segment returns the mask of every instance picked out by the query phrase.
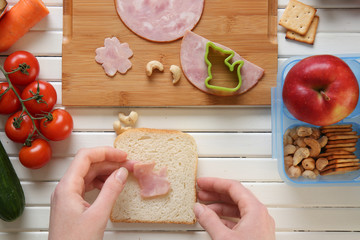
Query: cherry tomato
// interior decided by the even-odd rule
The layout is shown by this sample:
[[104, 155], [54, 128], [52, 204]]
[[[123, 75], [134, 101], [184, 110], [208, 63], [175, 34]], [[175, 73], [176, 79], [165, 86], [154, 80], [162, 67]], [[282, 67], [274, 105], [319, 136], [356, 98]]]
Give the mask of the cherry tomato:
[[[16, 51], [10, 55], [6, 58], [4, 64], [4, 68], [6, 72], [10, 72], [20, 67], [19, 66], [19, 65], [23, 65], [25, 62], [29, 67], [27, 69], [24, 65], [21, 70], [10, 74], [8, 76], [11, 82], [16, 85], [26, 85], [33, 81], [38, 77], [40, 69], [39, 63], [35, 56], [30, 53], [26, 51]], [[28, 74], [25, 73], [27, 72]]]
[[42, 139], [35, 139], [31, 144], [31, 146], [28, 146], [24, 145], [20, 150], [19, 155], [19, 159], [23, 166], [28, 167], [26, 168], [36, 169], [40, 168], [47, 164], [50, 160], [52, 155], [52, 150], [50, 145], [46, 140]]
[[[5, 132], [8, 138], [15, 142], [22, 143], [24, 143], [30, 134], [32, 134], [34, 130], [34, 126], [31, 119], [26, 113], [21, 113], [23, 112], [19, 111], [14, 114], [10, 116], [6, 122], [5, 127]], [[14, 125], [18, 125], [19, 126], [14, 126]]]
[[[10, 89], [3, 95], [1, 95], [2, 94], [6, 91], [5, 90], [9, 88], [9, 84], [6, 82], [2, 82], [4, 83], [0, 83], [0, 109], [0, 114], [8, 114], [13, 113], [20, 109], [21, 105], [20, 101], [17, 97], [12, 89]], [[14, 88], [20, 96], [20, 91], [15, 87]]]
[[40, 132], [48, 139], [54, 141], [60, 141], [65, 139], [70, 136], [71, 133], [73, 128], [73, 120], [71, 116], [66, 110], [60, 109], [56, 109], [51, 112], [52, 119], [42, 119], [40, 123]]
[[53, 86], [49, 83], [48, 82], [39, 80], [40, 81], [34, 81], [32, 82], [28, 85], [26, 87], [23, 91], [21, 97], [23, 100], [34, 97], [36, 98], [31, 100], [24, 102], [25, 106], [29, 112], [33, 115], [50, 112], [53, 108], [56, 103], [57, 99], [57, 95], [56, 91]]

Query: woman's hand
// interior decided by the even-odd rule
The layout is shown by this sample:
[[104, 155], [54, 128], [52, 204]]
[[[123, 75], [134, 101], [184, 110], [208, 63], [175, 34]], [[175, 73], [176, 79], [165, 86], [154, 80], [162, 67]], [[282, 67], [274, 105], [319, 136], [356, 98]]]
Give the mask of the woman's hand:
[[[199, 188], [198, 197], [200, 201], [211, 202], [215, 202], [207, 205], [196, 203], [194, 207], [195, 214], [200, 224], [209, 234], [215, 240], [249, 240], [275, 240], [275, 223], [273, 219], [269, 214], [266, 207], [247, 189], [239, 181], [214, 178], [198, 178], [197, 183]], [[232, 221], [231, 218], [240, 219], [237, 221]]]
[[[110, 147], [99, 147], [101, 148], [83, 149], [78, 152], [69, 168], [57, 186], [51, 197], [51, 205], [49, 237], [50, 240], [65, 239], [75, 239], [98, 240], [103, 239], [104, 231], [110, 215], [112, 207], [123, 188], [128, 175], [128, 169], [132, 170], [133, 164], [126, 159], [126, 153], [117, 149]], [[84, 193], [95, 188], [101, 189], [96, 201], [91, 205], [84, 200]]]

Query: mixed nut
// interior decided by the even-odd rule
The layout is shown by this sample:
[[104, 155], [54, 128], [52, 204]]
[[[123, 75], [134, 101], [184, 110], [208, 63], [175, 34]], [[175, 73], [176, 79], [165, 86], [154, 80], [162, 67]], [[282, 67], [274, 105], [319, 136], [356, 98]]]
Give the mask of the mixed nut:
[[360, 168], [360, 162], [354, 153], [356, 149], [356, 144], [359, 137], [356, 132], [352, 130], [352, 124], [345, 124], [343, 125], [334, 125], [318, 128], [319, 127], [298, 126], [287, 130], [283, 136], [284, 152], [284, 164], [286, 172], [290, 178], [297, 178], [301, 176], [310, 179], [315, 179], [320, 175], [331, 175], [344, 173], [359, 170]]

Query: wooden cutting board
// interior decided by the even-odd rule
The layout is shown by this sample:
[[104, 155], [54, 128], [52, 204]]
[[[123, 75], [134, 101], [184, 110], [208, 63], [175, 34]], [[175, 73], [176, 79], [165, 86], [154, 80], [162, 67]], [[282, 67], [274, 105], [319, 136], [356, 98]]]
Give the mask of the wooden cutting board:
[[[73, 106], [194, 106], [217, 105], [269, 105], [271, 101], [270, 89], [276, 85], [277, 65], [277, 0], [205, 0], [205, 7], [200, 21], [193, 31], [211, 41], [219, 43], [232, 49], [248, 60], [265, 69], [265, 74], [255, 87], [243, 95], [231, 97], [220, 97], [207, 94], [202, 92], [196, 88], [183, 76], [178, 84], [173, 85], [169, 69], [172, 64], [180, 66], [180, 49], [181, 39], [170, 43], [156, 43], [145, 40], [131, 32], [122, 22], [117, 14], [113, 0], [64, 0], [64, 32], [62, 66], [63, 77], [62, 82], [62, 104]], [[122, 42], [127, 42], [135, 54], [130, 59], [133, 65], [131, 69], [124, 75], [118, 73], [113, 77], [106, 76], [101, 65], [95, 62], [95, 49], [104, 45], [104, 38], [116, 36]], [[152, 60], [160, 60], [164, 65], [164, 73], [156, 72], [149, 79], [145, 73], [145, 65]]]

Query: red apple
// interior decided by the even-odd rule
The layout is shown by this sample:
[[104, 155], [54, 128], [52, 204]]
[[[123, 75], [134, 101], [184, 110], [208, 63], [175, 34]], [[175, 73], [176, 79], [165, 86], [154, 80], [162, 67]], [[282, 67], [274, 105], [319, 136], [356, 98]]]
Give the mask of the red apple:
[[297, 119], [314, 125], [321, 126], [330, 125], [340, 121], [348, 116], [355, 108], [357, 104], [359, 96], [359, 88], [357, 80], [354, 74], [348, 65], [338, 57], [330, 55], [315, 55], [304, 59], [300, 61], [290, 69], [285, 79], [282, 95], [284, 103], [290, 113]]

